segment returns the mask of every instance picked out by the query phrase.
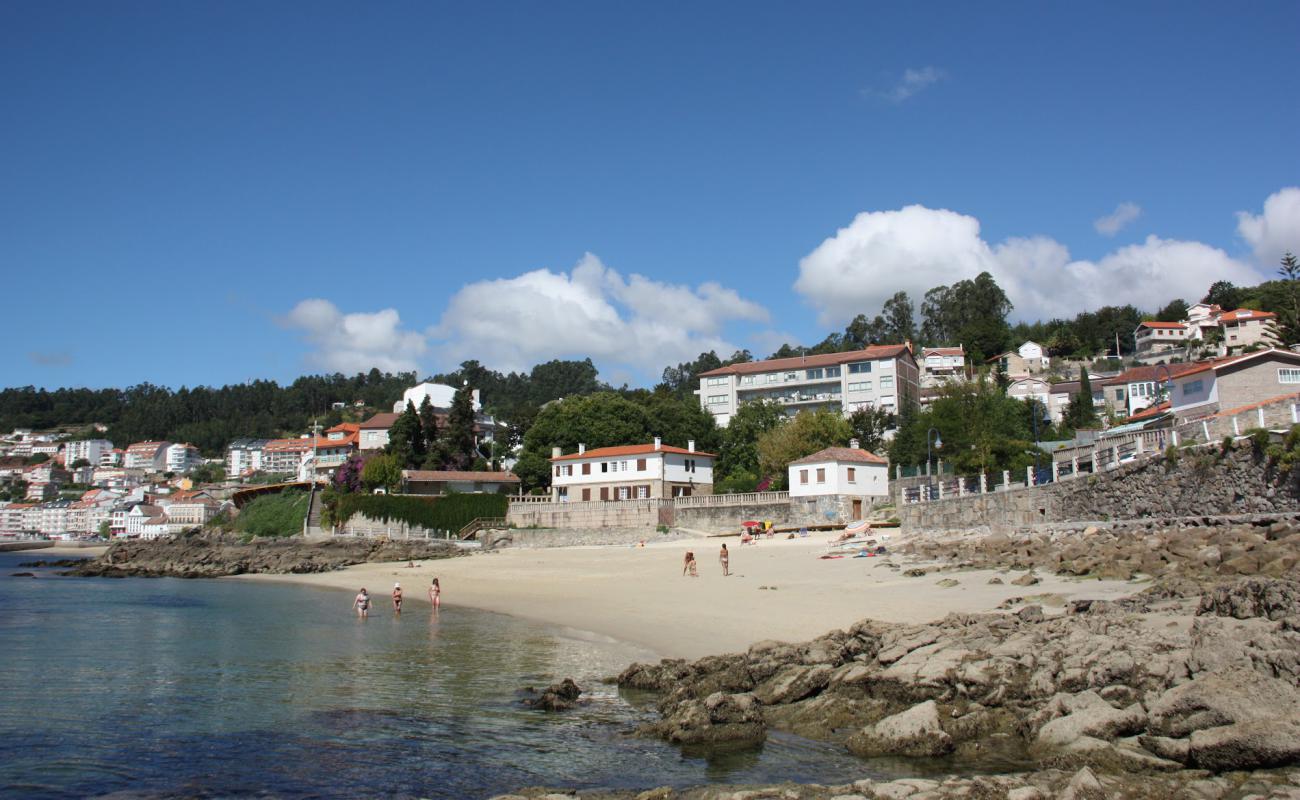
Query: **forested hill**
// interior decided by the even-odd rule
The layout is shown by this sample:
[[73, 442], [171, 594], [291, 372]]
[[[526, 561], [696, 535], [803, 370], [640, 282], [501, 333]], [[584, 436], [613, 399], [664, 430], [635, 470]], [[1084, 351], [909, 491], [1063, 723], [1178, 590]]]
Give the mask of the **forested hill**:
[[342, 412], [330, 410], [334, 401], [351, 405], [360, 400], [367, 408], [387, 410], [416, 379], [416, 373], [387, 374], [376, 369], [350, 377], [339, 374], [301, 377], [285, 387], [265, 379], [217, 388], [199, 387], [175, 390], [146, 383], [124, 389], [39, 389], [32, 387], [0, 389], [0, 432], [23, 426], [36, 429], [104, 423], [109, 427], [107, 437], [119, 446], [143, 440], [164, 440], [193, 443], [209, 456], [219, 455], [232, 438], [294, 436], [306, 433], [313, 417], [326, 426], [342, 421]]

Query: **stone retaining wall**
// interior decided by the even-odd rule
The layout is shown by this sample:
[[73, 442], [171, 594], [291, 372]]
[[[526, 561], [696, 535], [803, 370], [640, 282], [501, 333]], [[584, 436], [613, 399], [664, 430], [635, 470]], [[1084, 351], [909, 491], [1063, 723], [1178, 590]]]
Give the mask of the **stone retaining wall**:
[[485, 549], [508, 547], [535, 548], [604, 545], [634, 545], [640, 542], [667, 541], [691, 537], [687, 534], [677, 531], [661, 533], [652, 528], [571, 528], [557, 529], [535, 528], [516, 528], [504, 530], [495, 529], [481, 532], [479, 537]]
[[[592, 530], [607, 528], [637, 529], [652, 532], [661, 525], [684, 528], [703, 533], [722, 533], [738, 531], [741, 522], [747, 520], [772, 520], [777, 526], [812, 525], [849, 522], [852, 518], [852, 496], [828, 496], [823, 497], [797, 498], [767, 502], [743, 502], [735, 504], [675, 505], [671, 499], [553, 503], [512, 503], [506, 520], [520, 529], [533, 528]], [[863, 499], [862, 513], [865, 517], [874, 507], [892, 502], [892, 498]]]
[[1225, 453], [1218, 445], [1180, 450], [1173, 461], [1163, 455], [1127, 464], [1103, 473], [1037, 487], [1026, 487], [980, 495], [899, 506], [898, 513], [904, 531], [985, 529], [1004, 532], [1031, 528], [1044, 524], [1083, 521], [1131, 520], [1156, 517], [1208, 517], [1232, 514], [1274, 514], [1300, 511], [1300, 480], [1295, 472], [1274, 468], [1245, 441]]

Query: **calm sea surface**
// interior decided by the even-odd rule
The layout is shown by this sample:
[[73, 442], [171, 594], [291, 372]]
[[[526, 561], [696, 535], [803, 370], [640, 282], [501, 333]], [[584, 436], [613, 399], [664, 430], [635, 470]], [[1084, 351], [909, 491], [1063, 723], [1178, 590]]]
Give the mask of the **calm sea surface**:
[[[798, 780], [826, 782], [864, 777], [873, 771], [835, 747], [778, 735], [757, 751], [699, 758], [662, 743], [627, 736], [651, 711], [597, 680], [646, 655], [618, 644], [485, 612], [448, 606], [435, 619], [422, 603], [395, 619], [384, 597], [390, 587], [369, 587], [379, 600], [369, 620], [359, 622], [350, 610], [351, 594], [321, 589], [227, 581], [59, 578], [50, 570], [20, 568], [20, 562], [46, 557], [33, 552], [0, 554], [0, 796], [32, 799], [113, 795], [121, 797], [349, 797], [390, 796], [479, 798], [525, 786], [633, 787]], [[549, 714], [520, 707], [518, 690], [570, 676], [593, 693], [591, 702], [574, 712]], [[37, 578], [11, 577], [17, 571], [35, 571]]]

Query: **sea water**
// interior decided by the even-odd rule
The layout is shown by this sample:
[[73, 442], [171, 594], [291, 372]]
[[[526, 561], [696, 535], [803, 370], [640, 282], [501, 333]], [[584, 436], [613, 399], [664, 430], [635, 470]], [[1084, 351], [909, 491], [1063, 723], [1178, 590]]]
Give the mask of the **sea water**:
[[[368, 587], [375, 599], [369, 619], [357, 620], [350, 592], [236, 580], [59, 578], [54, 570], [19, 567], [21, 562], [42, 558], [41, 552], [0, 553], [0, 796], [30, 798], [82, 797], [111, 794], [122, 797], [485, 797], [527, 786], [641, 788], [665, 785], [853, 780], [873, 773], [838, 747], [777, 734], [760, 748], [726, 754], [695, 754], [630, 734], [638, 723], [655, 718], [653, 711], [600, 680], [646, 654], [612, 641], [454, 605], [454, 586], [446, 587], [444, 608], [435, 617], [426, 603], [408, 603], [400, 618], [392, 613], [388, 585]], [[551, 713], [524, 708], [518, 691], [572, 676], [590, 693], [574, 711]]]

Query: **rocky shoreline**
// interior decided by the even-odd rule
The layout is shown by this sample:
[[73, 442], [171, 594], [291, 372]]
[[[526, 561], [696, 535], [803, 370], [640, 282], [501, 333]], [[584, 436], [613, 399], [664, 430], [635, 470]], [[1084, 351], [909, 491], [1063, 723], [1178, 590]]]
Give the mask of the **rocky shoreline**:
[[[1021, 601], [1004, 614], [954, 614], [928, 625], [885, 624], [868, 619], [801, 644], [761, 641], [743, 653], [629, 666], [618, 678], [620, 688], [657, 692], [660, 718], [637, 732], [686, 747], [756, 747], [772, 728], [839, 745], [862, 757], [946, 759], [954, 774], [946, 778], [868, 781], [836, 786], [792, 785], [578, 792], [588, 798], [914, 798], [1291, 797], [1300, 798], [1300, 524], [1208, 526], [1176, 531], [1101, 531], [915, 541], [896, 553], [941, 564], [917, 569], [1003, 568], [1009, 581], [1028, 585], [1035, 569], [1077, 576], [1156, 577], [1146, 589], [1123, 601], [1078, 601], [1059, 609]], [[517, 797], [575, 796], [531, 788]], [[891, 558], [877, 566], [902, 570]]]
[[207, 533], [168, 540], [150, 541], [116, 541], [98, 558], [76, 564], [66, 575], [97, 577], [162, 577], [209, 578], [258, 573], [277, 574], [320, 573], [368, 562], [423, 561], [461, 556], [467, 553], [450, 542], [392, 541], [373, 539], [339, 539], [317, 542], [296, 538], [254, 540], [248, 543], [227, 534]]

